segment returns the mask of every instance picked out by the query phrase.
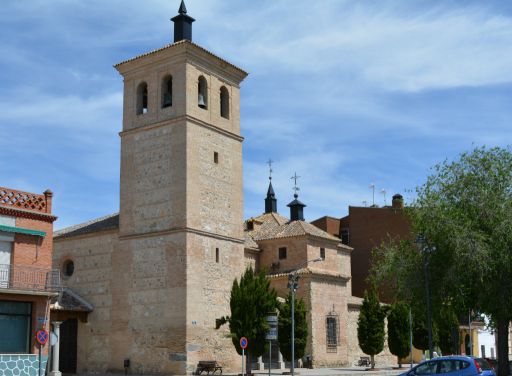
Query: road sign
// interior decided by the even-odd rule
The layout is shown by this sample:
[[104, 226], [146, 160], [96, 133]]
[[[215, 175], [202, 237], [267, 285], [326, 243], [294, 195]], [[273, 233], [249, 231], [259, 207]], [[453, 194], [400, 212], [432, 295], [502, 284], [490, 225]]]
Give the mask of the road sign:
[[246, 337], [241, 337], [240, 340], [240, 345], [242, 349], [246, 349], [248, 345], [248, 341]]
[[36, 339], [39, 344], [43, 346], [44, 345], [46, 344], [49, 338], [48, 332], [45, 330], [38, 330], [36, 334]]
[[266, 340], [277, 340], [278, 330], [278, 319], [277, 315], [270, 315], [266, 317], [267, 322], [269, 325], [269, 329], [266, 335]]

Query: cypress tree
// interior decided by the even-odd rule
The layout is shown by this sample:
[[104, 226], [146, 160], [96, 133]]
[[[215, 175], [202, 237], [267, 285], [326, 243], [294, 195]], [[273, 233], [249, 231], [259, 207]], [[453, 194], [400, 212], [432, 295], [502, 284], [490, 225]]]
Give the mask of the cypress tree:
[[392, 306], [388, 315], [388, 344], [390, 351], [393, 355], [397, 356], [399, 367], [402, 368], [401, 359], [406, 357], [410, 352], [410, 331], [409, 310], [408, 306], [402, 303], [397, 303]]
[[[278, 338], [280, 352], [287, 361], [291, 361], [291, 293], [289, 293], [284, 303], [279, 304]], [[298, 359], [302, 358], [305, 354], [305, 350], [308, 336], [308, 329], [306, 317], [307, 312], [304, 301], [296, 298], [295, 303], [295, 358]]]
[[374, 356], [382, 351], [384, 346], [385, 328], [384, 329], [385, 310], [379, 303], [376, 291], [373, 287], [370, 292], [366, 291], [358, 320], [358, 337], [359, 345], [363, 352], [371, 357], [371, 368], [374, 369], [375, 365]]
[[229, 323], [232, 342], [239, 355], [243, 353], [239, 342], [241, 337], [246, 337], [248, 340], [248, 346], [246, 350], [247, 356], [247, 370], [249, 373], [251, 369], [252, 357], [262, 356], [266, 351], [267, 342], [265, 338], [269, 328], [266, 317], [269, 313], [275, 312], [277, 304], [277, 294], [275, 290], [270, 288], [270, 282], [263, 271], [256, 274], [249, 266], [239, 281], [235, 279], [232, 287], [230, 301], [231, 316], [219, 319], [217, 327], [227, 322]]

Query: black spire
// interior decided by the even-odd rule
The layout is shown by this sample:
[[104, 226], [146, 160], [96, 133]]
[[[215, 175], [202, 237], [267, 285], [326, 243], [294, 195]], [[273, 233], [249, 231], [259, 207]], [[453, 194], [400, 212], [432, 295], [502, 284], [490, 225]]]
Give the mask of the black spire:
[[275, 197], [275, 192], [274, 192], [271, 180], [272, 180], [272, 164], [273, 162], [270, 158], [268, 162], [269, 168], [269, 187], [267, 192], [267, 196], [265, 199], [265, 213], [270, 213], [277, 212], [277, 200]]
[[187, 40], [192, 41], [192, 23], [195, 19], [187, 15], [187, 10], [185, 5], [184, 0], [182, 0], [180, 6], [179, 10], [179, 14], [171, 19], [174, 23], [174, 43], [183, 40]]
[[275, 198], [275, 194], [272, 185], [271, 181], [270, 180], [269, 186], [265, 200], [265, 213], [270, 213], [277, 212], [277, 199]]
[[297, 179], [301, 177], [299, 176], [295, 173], [293, 177], [292, 178], [295, 182], [294, 190], [295, 192], [294, 196], [294, 200], [287, 205], [290, 209], [290, 221], [304, 221], [304, 219], [303, 208], [307, 206], [301, 202], [298, 199], [298, 193], [299, 189], [297, 186]]

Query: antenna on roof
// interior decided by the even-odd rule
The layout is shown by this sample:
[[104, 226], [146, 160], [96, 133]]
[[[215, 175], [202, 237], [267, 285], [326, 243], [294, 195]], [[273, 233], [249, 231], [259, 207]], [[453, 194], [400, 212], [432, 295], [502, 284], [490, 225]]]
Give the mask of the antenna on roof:
[[384, 200], [384, 205], [385, 207], [387, 203], [386, 202], [386, 193], [387, 193], [386, 189], [381, 189], [380, 193], [383, 194]]
[[362, 201], [362, 202], [365, 208], [366, 206], [367, 208], [367, 201], [366, 200]]
[[273, 161], [269, 158], [268, 162], [267, 163], [269, 166], [269, 180], [272, 180], [272, 172], [273, 174], [272, 163], [275, 161]]
[[369, 188], [372, 189], [372, 207], [376, 206], [375, 205], [375, 185], [374, 183], [370, 183]]

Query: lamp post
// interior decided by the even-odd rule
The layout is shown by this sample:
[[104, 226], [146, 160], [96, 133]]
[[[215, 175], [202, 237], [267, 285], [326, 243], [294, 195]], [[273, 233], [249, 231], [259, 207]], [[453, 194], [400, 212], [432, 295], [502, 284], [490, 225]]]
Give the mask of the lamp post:
[[291, 375], [294, 376], [295, 346], [295, 336], [294, 332], [295, 328], [295, 317], [294, 319], [295, 311], [295, 293], [298, 287], [298, 282], [299, 278], [298, 271], [309, 263], [322, 261], [324, 260], [321, 256], [320, 258], [309, 260], [301, 264], [290, 272], [288, 278], [288, 287], [291, 291], [291, 359]]
[[430, 246], [427, 241], [423, 234], [419, 234], [416, 239], [416, 243], [420, 245], [423, 256], [424, 275], [425, 281], [425, 285], [427, 305], [427, 315], [428, 333], [429, 353], [429, 357], [432, 358], [433, 354], [432, 324], [432, 318], [430, 297], [429, 280], [429, 270], [428, 272], [429, 264], [429, 255], [436, 250], [435, 246]]

